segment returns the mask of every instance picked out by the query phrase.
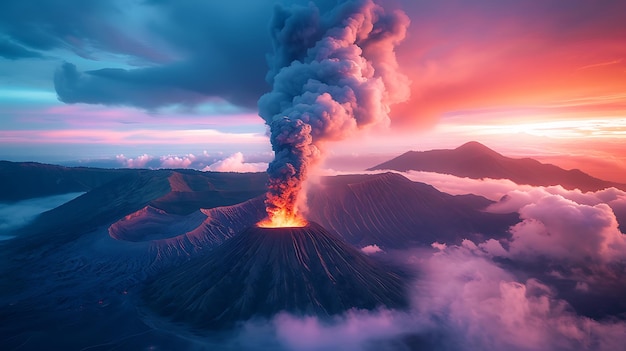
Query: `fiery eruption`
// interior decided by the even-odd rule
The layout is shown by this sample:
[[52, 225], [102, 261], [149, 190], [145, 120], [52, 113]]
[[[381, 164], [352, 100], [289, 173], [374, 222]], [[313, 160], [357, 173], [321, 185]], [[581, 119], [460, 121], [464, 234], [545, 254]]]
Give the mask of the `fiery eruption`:
[[408, 99], [408, 79], [398, 72], [394, 48], [405, 36], [409, 20], [402, 11], [387, 12], [372, 0], [349, 0], [341, 2], [331, 10], [323, 13], [312, 4], [307, 7], [277, 8], [271, 24], [274, 53], [269, 59], [270, 69], [267, 78], [273, 89], [259, 99], [259, 113], [269, 127], [272, 146], [276, 158], [268, 166], [269, 182], [265, 204], [269, 217], [258, 226], [273, 227], [306, 225], [306, 221], [298, 211], [298, 199], [310, 169], [320, 161], [323, 142], [345, 139], [359, 129], [370, 125], [388, 123], [389, 105]]
[[299, 214], [295, 213], [288, 213], [283, 209], [278, 209], [277, 211], [272, 213], [268, 213], [268, 218], [262, 221], [257, 224], [258, 227], [267, 228], [294, 227], [304, 227], [308, 225], [308, 221], [303, 217]]

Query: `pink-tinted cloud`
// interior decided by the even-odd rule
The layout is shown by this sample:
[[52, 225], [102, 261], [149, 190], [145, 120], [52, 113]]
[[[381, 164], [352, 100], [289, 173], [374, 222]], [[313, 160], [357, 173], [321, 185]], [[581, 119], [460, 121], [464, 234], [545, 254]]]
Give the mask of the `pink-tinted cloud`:
[[351, 311], [329, 323], [325, 323], [314, 317], [301, 318], [286, 314], [278, 315], [273, 322], [275, 326], [278, 339], [288, 350], [364, 350], [369, 342], [378, 339], [386, 339], [400, 334], [410, 329], [409, 325], [403, 326], [397, 322], [403, 319], [402, 314], [384, 310], [374, 312], [362, 311]]
[[420, 264], [423, 274], [415, 286], [415, 310], [423, 320], [430, 321], [427, 325], [435, 331], [443, 327], [451, 336], [442, 334], [442, 338], [450, 338], [449, 349], [468, 350], [587, 350], [598, 349], [609, 350], [619, 345], [619, 333], [626, 331], [626, 323], [620, 322], [602, 323], [574, 314], [566, 302], [557, 298], [553, 289], [541, 282], [532, 278], [525, 281], [520, 281], [476, 250], [476, 246], [469, 241], [463, 245], [446, 248], [426, 258], [416, 255], [414, 260]]
[[162, 156], [160, 159], [161, 164], [161, 168], [188, 168], [196, 161], [197, 157], [193, 154], [189, 154], [184, 156]]
[[361, 249], [362, 252], [369, 255], [381, 252], [383, 252], [383, 250], [377, 245], [369, 245], [362, 248]]
[[116, 156], [116, 161], [120, 163], [123, 168], [150, 168], [154, 169], [161, 168], [186, 168], [190, 166], [195, 157], [192, 153], [186, 156], [174, 156], [170, 155], [158, 157], [155, 157], [147, 154], [143, 154], [136, 157], [126, 157], [125, 155], [121, 154]]
[[209, 162], [212, 162], [216, 158], [205, 152], [202, 155], [198, 156], [191, 154], [181, 156], [171, 155], [156, 157], [145, 154], [133, 158], [129, 158], [123, 155], [123, 154], [116, 156], [116, 160], [124, 167], [131, 168], [150, 168], [154, 169], [159, 168], [192, 168], [200, 166]]
[[248, 322], [237, 337], [248, 349], [260, 349], [260, 345], [282, 350], [413, 350], [416, 346], [403, 342], [407, 340], [420, 340], [417, 344], [425, 349], [467, 351], [471, 350], [498, 351], [600, 350], [609, 351], [620, 349], [626, 327], [626, 322], [617, 320], [599, 321], [576, 314], [567, 302], [559, 298], [555, 289], [535, 278], [520, 279], [496, 263], [472, 242], [466, 241], [460, 246], [437, 245], [437, 250], [417, 250], [403, 257], [402, 253], [394, 254], [420, 272], [410, 290], [412, 305], [409, 311], [392, 311], [381, 309], [374, 311], [350, 311], [340, 316], [323, 320], [313, 317], [299, 317], [282, 313], [267, 323], [258, 321]]
[[217, 131], [212, 129], [158, 130], [143, 129], [129, 130], [76, 129], [66, 129], [64, 130], [10, 130], [0, 131], [0, 143], [59, 144], [95, 144], [118, 145], [159, 144], [221, 144], [230, 145], [234, 143], [253, 144], [268, 144], [267, 137], [263, 135], [252, 133], [230, 133]]
[[236, 108], [223, 102], [211, 102], [194, 108], [178, 106], [147, 111], [139, 108], [82, 104], [49, 104], [42, 106], [35, 105], [18, 108], [14, 107], [9, 111], [4, 110], [8, 118], [16, 120], [26, 129], [28, 125], [46, 126], [52, 129], [67, 128], [85, 128], [104, 127], [112, 129], [121, 128], [130, 128], [134, 125], [140, 125], [162, 130], [166, 126], [210, 126], [214, 128], [246, 126], [250, 128], [254, 126], [262, 127], [263, 123], [256, 113], [234, 110]]
[[154, 159], [153, 157], [146, 154], [141, 155], [134, 158], [128, 158], [122, 154], [116, 156], [116, 160], [121, 163], [123, 167], [132, 168], [147, 168], [147, 163]]
[[[519, 189], [531, 191], [534, 187], [526, 185], [520, 186], [509, 180], [505, 179], [478, 179], [464, 178], [451, 175], [431, 172], [411, 171], [403, 172], [391, 171], [400, 174], [413, 181], [425, 183], [433, 186], [440, 191], [454, 195], [473, 194], [485, 197], [493, 201], [497, 201], [510, 192]], [[329, 176], [347, 174], [352, 174], [355, 172], [347, 172], [327, 169], [321, 171], [319, 174]], [[387, 170], [382, 170], [378, 171], [359, 171], [358, 174], [375, 174], [387, 172]], [[508, 212], [515, 212], [514, 208]]]
[[578, 204], [559, 195], [548, 195], [531, 204], [526, 205], [519, 210], [520, 215], [523, 221], [511, 228], [511, 239], [507, 240], [508, 248], [508, 257], [524, 260], [531, 260], [541, 257], [562, 261], [581, 263], [587, 261], [601, 262], [620, 261], [626, 260], [626, 235], [620, 232], [615, 215], [610, 207], [606, 204], [602, 203], [595, 205]]
[[518, 212], [523, 220], [510, 229], [511, 238], [502, 242], [507, 249], [493, 239], [481, 244], [481, 248], [496, 256], [507, 257], [528, 261], [541, 257], [553, 260], [572, 262], [581, 262], [588, 260], [599, 262], [621, 261], [626, 260], [626, 236], [620, 231], [618, 219], [622, 221], [626, 220], [626, 192], [611, 187], [597, 192], [583, 192], [579, 190], [567, 190], [560, 186], [541, 187], [519, 186], [510, 181], [489, 179], [477, 180], [427, 172], [408, 172], [403, 174], [415, 181], [425, 182], [434, 186], [441, 191], [453, 194], [478, 194], [499, 202], [489, 206], [486, 210], [495, 213], [507, 213]]
[[222, 160], [216, 162], [208, 166], [203, 169], [205, 171], [230, 172], [262, 172], [266, 170], [269, 164], [263, 162], [249, 163], [244, 161], [244, 155], [240, 152], [238, 152]]
[[[411, 180], [426, 183], [435, 187], [440, 191], [455, 195], [468, 194], [474, 194], [482, 196], [495, 201], [499, 200], [503, 196], [516, 189], [524, 189], [529, 190], [533, 188], [532, 186], [522, 185], [518, 185], [511, 181], [506, 179], [478, 179], [464, 178], [451, 175], [431, 172], [411, 171], [401, 173]], [[515, 212], [513, 210], [508, 212]]]

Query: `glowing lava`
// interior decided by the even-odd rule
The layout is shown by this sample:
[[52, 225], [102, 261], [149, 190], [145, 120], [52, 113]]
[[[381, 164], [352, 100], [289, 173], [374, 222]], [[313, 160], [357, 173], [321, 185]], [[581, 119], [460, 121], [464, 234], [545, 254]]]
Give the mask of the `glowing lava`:
[[267, 228], [294, 227], [304, 227], [308, 225], [308, 223], [303, 217], [296, 213], [289, 213], [281, 208], [276, 211], [271, 213], [269, 213], [269, 217], [256, 224], [258, 227]]

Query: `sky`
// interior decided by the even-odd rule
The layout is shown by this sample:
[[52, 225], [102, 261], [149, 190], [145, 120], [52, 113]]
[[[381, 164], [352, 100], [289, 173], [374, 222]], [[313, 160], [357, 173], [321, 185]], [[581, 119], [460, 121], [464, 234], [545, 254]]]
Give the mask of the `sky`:
[[[67, 0], [25, 0], [0, 3], [0, 159], [94, 165], [140, 166], [189, 166], [212, 170], [232, 163], [248, 170], [260, 168], [273, 157], [263, 120], [258, 116], [257, 99], [272, 89], [266, 80], [272, 46], [269, 25], [277, 3], [283, 6], [308, 5], [306, 0], [275, 0], [212, 2], [193, 0], [98, 0], [83, 2]], [[403, 10], [410, 20], [406, 39], [395, 48], [400, 71], [411, 80], [409, 100], [392, 106], [389, 126], [371, 128], [348, 140], [328, 146], [329, 167], [336, 168], [350, 164], [331, 160], [361, 159], [353, 166], [365, 168], [406, 151], [456, 147], [473, 139], [511, 157], [529, 156], [567, 168], [578, 168], [607, 180], [623, 181], [626, 176], [626, 153], [622, 145], [626, 129], [626, 2], [615, 0], [593, 2], [584, 0], [527, 2], [487, 0], [391, 0], [383, 2], [388, 11]], [[335, 0], [314, 1], [321, 11], [331, 7]]]

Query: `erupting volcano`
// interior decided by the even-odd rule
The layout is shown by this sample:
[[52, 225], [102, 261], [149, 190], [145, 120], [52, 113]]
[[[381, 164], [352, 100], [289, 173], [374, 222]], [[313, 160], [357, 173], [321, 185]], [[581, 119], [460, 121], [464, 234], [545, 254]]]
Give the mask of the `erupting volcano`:
[[[257, 223], [257, 226], [263, 228], [292, 228], [303, 227], [307, 225], [308, 221], [298, 213], [295, 211], [290, 211], [284, 208], [279, 207], [277, 208], [267, 209], [269, 217]], [[272, 196], [268, 194], [268, 199]], [[271, 201], [267, 200], [266, 204]]]
[[312, 4], [307, 7], [277, 8], [271, 25], [274, 53], [270, 58], [270, 71], [267, 77], [273, 88], [258, 101], [259, 113], [268, 126], [275, 158], [268, 167], [269, 181], [265, 203], [267, 218], [231, 238], [208, 255], [194, 259], [155, 278], [145, 290], [146, 301], [156, 310], [178, 321], [183, 321], [204, 329], [220, 329], [254, 317], [269, 317], [281, 311], [304, 315], [329, 316], [354, 308], [371, 309], [379, 307], [401, 308], [408, 305], [404, 281], [397, 273], [334, 236], [318, 224], [305, 220], [298, 208], [301, 193], [309, 172], [321, 159], [323, 146], [327, 142], [346, 138], [362, 128], [388, 122], [389, 105], [408, 98], [408, 79], [396, 71], [395, 45], [404, 38], [408, 22], [406, 15], [400, 11], [388, 12], [371, 0], [340, 1], [335, 8], [323, 13]]
[[410, 19], [401, 11], [387, 11], [371, 0], [342, 1], [330, 11], [323, 13], [312, 4], [307, 7], [277, 8], [270, 27], [275, 51], [269, 60], [270, 68], [267, 78], [273, 90], [261, 97], [258, 103], [260, 115], [268, 126], [275, 158], [268, 167], [269, 187], [265, 202], [268, 218], [260, 223], [260, 227], [301, 227], [307, 223], [298, 211], [298, 199], [309, 172], [321, 159], [324, 143], [343, 139], [368, 126], [388, 123], [389, 105], [408, 99], [408, 78], [398, 72], [394, 48], [405, 36]]

